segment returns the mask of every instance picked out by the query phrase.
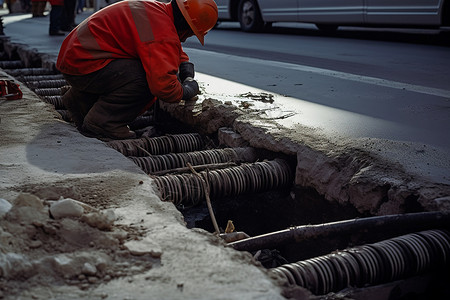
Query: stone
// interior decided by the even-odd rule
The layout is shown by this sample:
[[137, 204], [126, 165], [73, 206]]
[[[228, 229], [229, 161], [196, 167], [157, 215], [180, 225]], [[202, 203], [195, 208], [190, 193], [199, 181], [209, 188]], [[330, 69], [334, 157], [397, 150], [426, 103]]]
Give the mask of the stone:
[[162, 253], [162, 251], [161, 247], [152, 241], [148, 238], [145, 238], [145, 239], [138, 241], [135, 240], [129, 241], [124, 244], [131, 254], [135, 256], [142, 256], [148, 254], [149, 254], [153, 257], [157, 258], [161, 257]]
[[8, 201], [4, 199], [0, 198], [0, 218], [1, 218], [12, 208], [12, 204]]
[[58, 219], [64, 218], [68, 217], [77, 218], [82, 216], [84, 212], [84, 208], [76, 201], [72, 199], [68, 198], [64, 199], [62, 199], [55, 202], [50, 206], [50, 212], [53, 218]]
[[43, 209], [44, 207], [42, 200], [36, 196], [33, 195], [28, 193], [22, 193], [15, 199], [14, 203], [14, 207], [30, 207], [38, 209]]
[[230, 128], [224, 127], [220, 128], [219, 127], [218, 134], [219, 144], [234, 148], [237, 147], [243, 147], [248, 146], [248, 142], [239, 134], [235, 132]]
[[94, 276], [97, 272], [97, 270], [95, 266], [87, 262], [83, 264], [82, 270], [82, 274], [89, 276]]
[[82, 216], [81, 220], [90, 226], [102, 230], [107, 230], [111, 229], [113, 225], [116, 218], [114, 211], [111, 209], [110, 209], [100, 212], [93, 212], [86, 214]]

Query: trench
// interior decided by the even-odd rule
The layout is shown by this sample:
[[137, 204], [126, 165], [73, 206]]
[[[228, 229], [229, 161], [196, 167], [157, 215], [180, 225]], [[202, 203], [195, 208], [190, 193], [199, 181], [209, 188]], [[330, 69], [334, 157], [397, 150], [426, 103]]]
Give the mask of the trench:
[[[221, 134], [230, 134], [230, 127], [210, 136], [202, 135], [155, 105], [129, 125], [139, 136], [134, 140], [105, 141], [106, 145], [121, 153], [138, 166], [155, 181], [162, 201], [172, 202], [183, 215], [188, 228], [201, 228], [213, 233], [219, 231], [232, 248], [251, 252], [262, 265], [291, 286], [302, 286], [316, 295], [342, 292], [352, 286], [353, 290], [345, 293], [350, 299], [361, 299], [383, 290], [389, 290], [387, 299], [413, 299], [432, 295], [433, 299], [446, 299], [450, 293], [449, 287], [443, 283], [449, 281], [450, 241], [449, 227], [450, 217], [448, 213], [419, 213], [385, 219], [362, 215], [353, 207], [331, 203], [313, 189], [293, 185], [298, 158], [251, 147], [231, 147], [219, 138]], [[8, 53], [2, 49], [1, 54], [0, 68], [33, 91], [40, 99], [52, 105], [65, 121], [72, 122], [60, 99], [69, 87], [61, 74], [38, 63], [30, 66], [24, 63], [17, 52]], [[356, 226], [360, 220], [372, 221], [374, 222]]]

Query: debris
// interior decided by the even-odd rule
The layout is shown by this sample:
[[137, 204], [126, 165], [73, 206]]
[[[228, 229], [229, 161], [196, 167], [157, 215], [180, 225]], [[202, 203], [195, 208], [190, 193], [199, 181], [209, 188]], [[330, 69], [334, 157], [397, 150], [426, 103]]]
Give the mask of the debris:
[[155, 258], [159, 258], [162, 254], [162, 250], [160, 246], [155, 243], [148, 238], [143, 239], [145, 240], [138, 241], [134, 241], [134, 240], [126, 242], [124, 245], [130, 252], [132, 255], [137, 256], [142, 256], [148, 254]]
[[22, 99], [23, 94], [22, 93], [18, 84], [10, 80], [0, 80], [0, 97], [4, 97], [7, 100], [17, 100]]
[[87, 262], [85, 263], [84, 263], [82, 268], [81, 273], [88, 276], [94, 276], [97, 272], [97, 270], [95, 266]]
[[231, 233], [235, 231], [235, 228], [232, 220], [228, 220], [227, 225], [225, 231], [225, 233]]
[[209, 194], [209, 184], [208, 180], [209, 176], [208, 169], [206, 171], [206, 176], [204, 176], [204, 177], [194, 170], [193, 166], [188, 162], [187, 165], [189, 167], [193, 174], [197, 176], [201, 181], [204, 191], [206, 199], [208, 210], [210, 214], [215, 231], [216, 234], [220, 234], [220, 231], [213, 211]]
[[246, 109], [253, 105], [253, 104], [250, 103], [246, 101], [244, 101], [240, 103], [240, 106], [244, 108], [245, 109]]
[[84, 208], [74, 200], [69, 198], [65, 199], [62, 199], [55, 202], [50, 206], [50, 212], [52, 217], [56, 219], [58, 219], [68, 217], [77, 217], [75, 218], [81, 217], [84, 212]]
[[111, 229], [116, 218], [113, 210], [109, 209], [107, 209], [109, 210], [92, 212], [87, 214], [83, 214], [81, 217], [81, 220], [92, 227], [97, 228], [101, 230], [109, 230]]
[[274, 96], [273, 94], [265, 93], [264, 92], [256, 94], [249, 92], [247, 93], [241, 94], [238, 96], [249, 98], [253, 100], [258, 101], [265, 103], [273, 103], [274, 101]]
[[238, 231], [240, 232], [236, 232], [226, 233], [220, 234], [220, 236], [225, 242], [230, 243], [245, 239], [250, 238], [250, 236], [244, 232], [242, 232]]
[[0, 218], [4, 216], [12, 207], [12, 204], [6, 200], [1, 198], [0, 199]]

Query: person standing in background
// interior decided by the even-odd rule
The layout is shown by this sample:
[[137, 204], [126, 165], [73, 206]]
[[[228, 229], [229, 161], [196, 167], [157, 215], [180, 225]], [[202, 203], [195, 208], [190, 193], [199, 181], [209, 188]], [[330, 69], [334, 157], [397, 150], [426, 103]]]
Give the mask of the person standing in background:
[[45, 17], [44, 13], [47, 0], [31, 0], [32, 10], [32, 17]]
[[63, 31], [69, 32], [73, 30], [76, 26], [75, 19], [76, 15], [75, 10], [77, 0], [63, 0], [64, 2], [64, 8], [63, 13], [64, 15], [62, 19], [61, 28], [59, 28]]
[[22, 12], [29, 13], [31, 12], [31, 5], [30, 0], [20, 0], [22, 11]]
[[77, 14], [78, 14], [82, 13], [85, 5], [85, 0], [78, 0], [77, 3], [77, 10], [76, 8]]
[[65, 17], [64, 10], [64, 1], [66, 0], [49, 0], [51, 7], [50, 15], [49, 34], [51, 36], [62, 36], [66, 34], [61, 30], [61, 24]]

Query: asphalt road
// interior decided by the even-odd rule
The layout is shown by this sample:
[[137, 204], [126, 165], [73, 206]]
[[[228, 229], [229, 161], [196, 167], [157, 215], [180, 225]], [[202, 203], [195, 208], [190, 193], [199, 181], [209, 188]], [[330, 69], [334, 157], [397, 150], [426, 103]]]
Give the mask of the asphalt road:
[[422, 143], [450, 149], [450, 139], [447, 131], [450, 127], [450, 42], [448, 31], [425, 30], [344, 28], [332, 34], [324, 34], [311, 25], [289, 24], [277, 24], [270, 32], [257, 34], [240, 32], [237, 23], [223, 23], [207, 34], [204, 48], [192, 37], [183, 46], [195, 64], [197, 71], [295, 98], [316, 108], [301, 116], [304, 124], [338, 134], [343, 134], [358, 138], [367, 137]]

